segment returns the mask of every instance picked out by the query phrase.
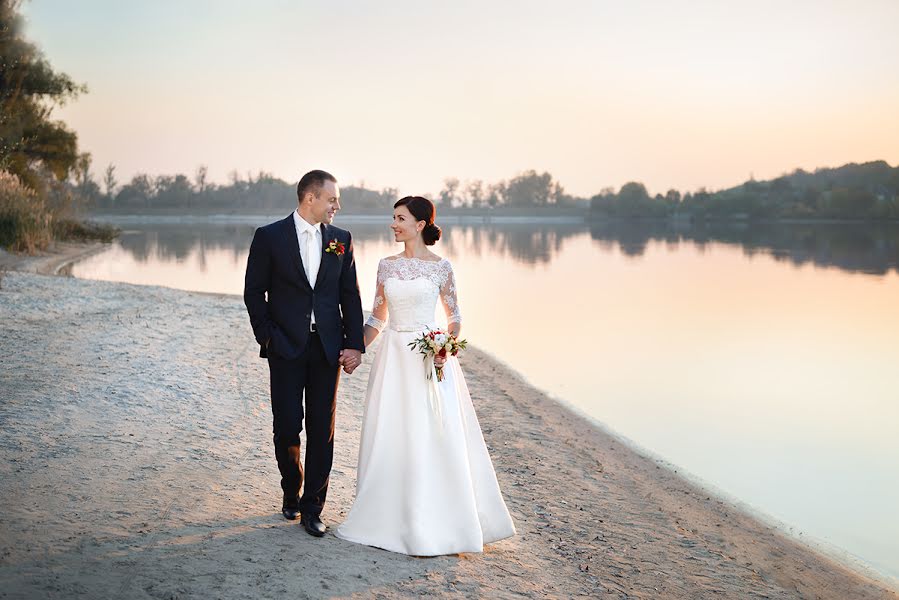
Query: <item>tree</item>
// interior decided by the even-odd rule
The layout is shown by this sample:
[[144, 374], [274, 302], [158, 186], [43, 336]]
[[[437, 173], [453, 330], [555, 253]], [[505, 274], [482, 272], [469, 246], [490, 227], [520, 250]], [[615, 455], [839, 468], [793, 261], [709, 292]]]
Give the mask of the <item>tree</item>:
[[235, 169], [229, 172], [229, 181], [231, 185], [232, 191], [239, 194], [245, 191], [249, 188], [248, 182], [243, 181], [240, 176], [239, 172]]
[[380, 201], [381, 205], [385, 208], [392, 208], [398, 199], [398, 189], [394, 187], [387, 187], [382, 189], [380, 193]]
[[654, 202], [650, 196], [644, 184], [637, 182], [628, 182], [622, 186], [618, 194], [617, 201], [618, 215], [623, 216], [648, 217], [653, 216], [661, 216], [666, 210], [664, 202]]
[[99, 187], [92, 177], [90, 172], [92, 161], [91, 153], [82, 153], [78, 157], [75, 163], [73, 171], [75, 182], [75, 190], [83, 199], [92, 200], [96, 200], [100, 195], [100, 191]]
[[621, 187], [618, 194], [619, 199], [625, 203], [643, 203], [649, 200], [649, 194], [644, 184], [637, 182], [628, 182]]
[[87, 90], [84, 86], [77, 84], [65, 74], [55, 72], [37, 47], [22, 36], [22, 17], [18, 13], [20, 0], [0, 0], [0, 168], [16, 175], [29, 188], [36, 189], [40, 187], [41, 171], [47, 170], [60, 181], [64, 181], [78, 160], [77, 136], [60, 121], [50, 121], [52, 110]]
[[205, 165], [200, 165], [196, 170], [194, 178], [196, 194], [202, 195], [206, 192], [207, 188], [208, 167]]
[[494, 184], [489, 184], [487, 192], [487, 203], [491, 208], [495, 208], [500, 204], [505, 203], [507, 189], [504, 181]]
[[444, 187], [440, 192], [438, 198], [438, 203], [444, 206], [452, 206], [457, 199], [456, 194], [460, 184], [459, 179], [451, 177], [444, 179]]
[[475, 208], [480, 208], [485, 202], [483, 181], [479, 180], [474, 180], [467, 183], [465, 190], [466, 199], [466, 203]]
[[513, 206], [546, 206], [552, 197], [553, 187], [552, 176], [547, 172], [538, 175], [534, 169], [522, 173], [510, 180], [507, 185], [507, 202]]
[[573, 199], [565, 194], [563, 186], [557, 181], [553, 182], [549, 198], [549, 203], [559, 204], [563, 204], [569, 201], [573, 201]]
[[148, 175], [144, 174], [136, 174], [128, 184], [124, 185], [117, 195], [116, 200], [117, 205], [137, 207], [138, 206], [149, 207], [151, 198], [154, 196], [154, 183]]
[[191, 196], [194, 194], [189, 179], [184, 174], [178, 174], [174, 176], [160, 176], [155, 179], [155, 188], [156, 204], [160, 206], [189, 206]]
[[590, 211], [592, 216], [614, 216], [615, 212], [615, 205], [616, 197], [614, 189], [610, 187], [605, 187], [597, 194], [590, 199]]
[[111, 201], [114, 196], [115, 190], [117, 186], [117, 181], [115, 177], [115, 166], [111, 162], [105, 169], [103, 182], [107, 199]]
[[73, 171], [76, 187], [80, 188], [84, 187], [91, 178], [90, 171], [92, 160], [90, 153], [81, 153], [78, 157], [75, 163]]

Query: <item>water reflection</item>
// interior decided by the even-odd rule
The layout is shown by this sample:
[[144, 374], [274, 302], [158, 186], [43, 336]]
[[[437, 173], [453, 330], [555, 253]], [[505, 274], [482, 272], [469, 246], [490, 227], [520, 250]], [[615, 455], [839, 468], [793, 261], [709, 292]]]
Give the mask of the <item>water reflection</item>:
[[615, 223], [607, 222], [590, 224], [590, 236], [606, 251], [617, 246], [624, 255], [639, 257], [643, 255], [651, 241], [662, 242], [672, 250], [682, 243], [693, 243], [701, 250], [711, 242], [740, 246], [746, 255], [751, 257], [758, 253], [768, 254], [780, 261], [787, 261], [796, 265], [813, 264], [817, 266], [836, 267], [843, 270], [883, 275], [892, 270], [899, 272], [899, 224], [758, 224], [736, 223], [698, 224], [644, 223]]
[[236, 260], [245, 255], [248, 251], [255, 227], [250, 225], [171, 225], [145, 225], [137, 229], [125, 229], [118, 243], [140, 263], [145, 263], [152, 259], [183, 261], [193, 254], [197, 255], [202, 265], [206, 265], [206, 252], [210, 250], [228, 250]]
[[[715, 243], [739, 246], [748, 257], [763, 254], [797, 265], [811, 264], [848, 271], [882, 275], [892, 271], [899, 272], [899, 225], [816, 224], [772, 225], [725, 224], [705, 225], [681, 225], [666, 223], [637, 223], [605, 222], [586, 224], [463, 224], [445, 226], [440, 250], [449, 257], [489, 255], [532, 266], [549, 264], [568, 239], [587, 233], [602, 251], [620, 251], [623, 255], [636, 258], [642, 257], [651, 243], [661, 243], [673, 251], [683, 244], [693, 245], [701, 251], [709, 244]], [[118, 244], [140, 264], [153, 259], [168, 261], [183, 261], [195, 255], [200, 269], [205, 271], [208, 251], [227, 251], [235, 261], [244, 260], [256, 225], [199, 223], [195, 224], [151, 224], [127, 227]], [[379, 246], [393, 244], [385, 223], [364, 223], [341, 223], [351, 230], [357, 243], [374, 242]]]

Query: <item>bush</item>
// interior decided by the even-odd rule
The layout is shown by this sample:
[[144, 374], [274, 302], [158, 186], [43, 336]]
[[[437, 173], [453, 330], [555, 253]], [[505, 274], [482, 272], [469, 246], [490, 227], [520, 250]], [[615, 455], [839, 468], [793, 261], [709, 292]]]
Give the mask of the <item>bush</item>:
[[90, 241], [97, 240], [108, 243], [114, 240], [120, 232], [118, 228], [105, 224], [100, 224], [89, 222], [84, 222], [69, 218], [63, 218], [54, 220], [52, 230], [54, 239], [69, 241]]

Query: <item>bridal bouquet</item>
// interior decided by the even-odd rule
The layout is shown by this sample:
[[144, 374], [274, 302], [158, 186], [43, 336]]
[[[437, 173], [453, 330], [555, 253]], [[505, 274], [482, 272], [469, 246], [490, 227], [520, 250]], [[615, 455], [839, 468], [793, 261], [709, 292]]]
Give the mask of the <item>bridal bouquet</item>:
[[[447, 355], [456, 356], [458, 352], [466, 347], [467, 343], [465, 339], [460, 340], [451, 334], [440, 330], [430, 330], [425, 332], [408, 344], [412, 349], [424, 355], [424, 359], [428, 365], [428, 378], [432, 377], [430, 367], [433, 363], [433, 359], [438, 356], [446, 359]], [[435, 367], [438, 381], [442, 381], [444, 376], [442, 367]]]

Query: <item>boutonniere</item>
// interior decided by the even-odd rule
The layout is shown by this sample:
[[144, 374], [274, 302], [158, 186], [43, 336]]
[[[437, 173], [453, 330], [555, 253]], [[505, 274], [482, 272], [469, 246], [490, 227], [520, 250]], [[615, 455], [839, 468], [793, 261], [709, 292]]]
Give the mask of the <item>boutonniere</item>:
[[345, 250], [345, 245], [339, 241], [335, 238], [329, 242], [328, 246], [325, 248], [325, 252], [335, 254], [336, 256], [340, 256], [344, 254]]

